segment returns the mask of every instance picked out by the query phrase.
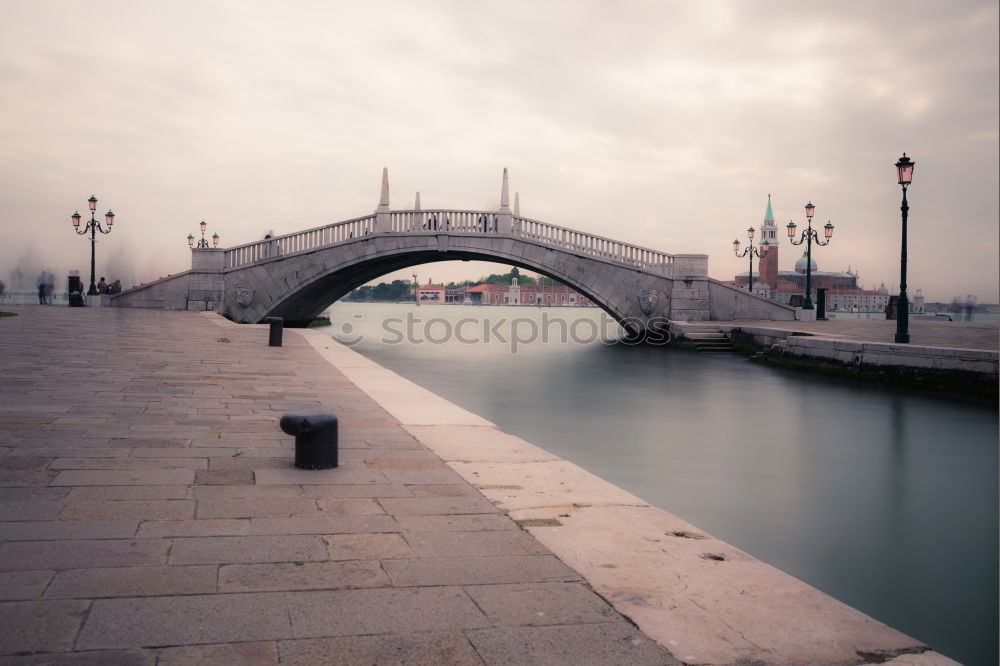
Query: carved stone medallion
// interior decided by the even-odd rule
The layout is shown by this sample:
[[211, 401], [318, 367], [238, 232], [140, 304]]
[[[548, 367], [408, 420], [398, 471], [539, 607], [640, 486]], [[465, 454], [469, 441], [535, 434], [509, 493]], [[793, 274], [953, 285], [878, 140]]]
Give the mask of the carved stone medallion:
[[252, 303], [256, 292], [252, 289], [244, 286], [239, 286], [235, 288], [236, 294], [236, 300], [239, 305], [244, 308], [249, 307]]
[[640, 309], [644, 315], [649, 316], [653, 311], [655, 309], [658, 298], [658, 292], [651, 289], [644, 289], [640, 291], [638, 299]]

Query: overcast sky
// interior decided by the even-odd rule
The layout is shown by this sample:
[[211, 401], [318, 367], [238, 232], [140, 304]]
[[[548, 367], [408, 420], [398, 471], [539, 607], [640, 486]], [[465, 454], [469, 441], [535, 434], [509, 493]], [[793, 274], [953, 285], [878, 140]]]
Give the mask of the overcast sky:
[[[936, 301], [970, 293], [995, 304], [998, 300], [998, 7], [996, 0], [820, 2], [792, 1], [627, 1], [284, 2], [255, 0], [73, 1], [0, 0], [0, 141], [5, 230], [0, 245], [0, 280], [18, 268], [32, 280], [40, 269], [89, 272], [89, 242], [73, 234], [69, 217], [92, 194], [116, 213], [115, 230], [98, 244], [98, 273], [132, 283], [187, 269], [191, 262], [185, 239], [203, 218], [228, 246], [371, 213], [378, 201], [381, 168], [389, 167], [393, 208], [410, 207], [418, 190], [424, 207], [493, 208], [498, 205], [501, 168], [507, 167], [524, 216], [674, 253], [708, 253], [711, 276], [727, 280], [747, 266], [732, 256], [731, 241], [762, 220], [769, 192], [780, 228], [793, 218], [802, 228], [806, 200], [816, 203], [816, 221], [836, 224], [833, 243], [813, 253], [821, 270], [858, 269], [865, 286], [899, 286], [900, 196], [893, 164], [904, 150], [917, 162], [910, 197], [909, 286]], [[479, 277], [493, 266], [453, 263], [417, 269], [437, 281]], [[789, 270], [802, 251], [782, 241], [779, 266]]]

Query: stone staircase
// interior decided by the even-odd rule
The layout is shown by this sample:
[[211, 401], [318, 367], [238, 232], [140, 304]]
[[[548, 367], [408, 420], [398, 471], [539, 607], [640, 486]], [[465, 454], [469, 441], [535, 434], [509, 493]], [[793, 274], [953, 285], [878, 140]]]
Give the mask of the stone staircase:
[[728, 335], [715, 326], [707, 325], [693, 325], [685, 328], [684, 334], [689, 344], [693, 346], [696, 351], [703, 352], [728, 352], [732, 353], [737, 351], [730, 340]]

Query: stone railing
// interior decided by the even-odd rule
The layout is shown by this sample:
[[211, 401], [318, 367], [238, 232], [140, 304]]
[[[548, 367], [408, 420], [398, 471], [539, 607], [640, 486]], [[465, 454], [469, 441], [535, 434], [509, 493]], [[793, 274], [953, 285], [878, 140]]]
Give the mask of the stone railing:
[[429, 232], [470, 233], [496, 234], [500, 232], [499, 217], [496, 212], [490, 212], [463, 210], [424, 210], [419, 211], [390, 211], [390, 228], [392, 232], [416, 232], [425, 231]]
[[[385, 223], [379, 221], [383, 214], [375, 214], [329, 225], [233, 247], [225, 250], [224, 268], [235, 268], [300, 252], [313, 250], [350, 241], [377, 232], [409, 234], [416, 233], [436, 233], [498, 235], [507, 235], [543, 244], [577, 254], [669, 275], [674, 261], [673, 255], [530, 219], [491, 211], [451, 210], [388, 210], [388, 228], [376, 228]], [[505, 233], [504, 222], [511, 230]]]
[[569, 229], [522, 217], [514, 217], [514, 235], [575, 253], [656, 272], [670, 273], [673, 260], [672, 255], [606, 238]]
[[371, 233], [374, 227], [375, 215], [366, 216], [294, 233], [233, 247], [225, 250], [225, 268], [233, 268], [304, 251], [312, 250], [348, 241]]

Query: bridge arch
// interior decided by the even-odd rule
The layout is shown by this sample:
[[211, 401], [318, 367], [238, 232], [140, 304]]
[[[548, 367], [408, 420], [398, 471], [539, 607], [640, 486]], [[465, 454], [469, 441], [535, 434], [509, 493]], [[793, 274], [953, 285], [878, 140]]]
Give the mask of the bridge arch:
[[[238, 322], [259, 323], [269, 316], [279, 316], [290, 322], [309, 322], [331, 304], [356, 288], [388, 273], [419, 265], [451, 260], [483, 260], [516, 266], [550, 277], [580, 292], [618, 321], [664, 317], [669, 310], [673, 280], [667, 276], [625, 267], [594, 257], [583, 256], [528, 240], [487, 234], [413, 233], [396, 233], [389, 235], [367, 235], [333, 246], [288, 256], [267, 258], [250, 266], [226, 272], [225, 313]], [[639, 295], [644, 289], [655, 306], [645, 314], [639, 304]]]

